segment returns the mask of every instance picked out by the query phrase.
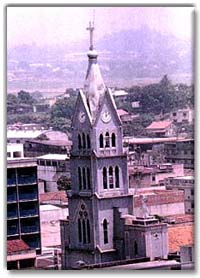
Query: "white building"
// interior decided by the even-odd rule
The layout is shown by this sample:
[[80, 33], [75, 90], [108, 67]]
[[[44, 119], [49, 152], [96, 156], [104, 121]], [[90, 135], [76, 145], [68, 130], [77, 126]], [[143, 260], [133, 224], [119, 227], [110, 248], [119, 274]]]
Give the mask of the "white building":
[[58, 187], [57, 183], [58, 179], [62, 176], [65, 176], [70, 177], [69, 168], [69, 157], [68, 155], [60, 154], [48, 154], [41, 156], [37, 157], [38, 171], [39, 187], [39, 191], [40, 193], [49, 192], [54, 192], [58, 191]]
[[13, 159], [18, 158], [16, 159], [22, 158], [24, 157], [24, 153], [23, 144], [14, 143], [10, 143], [8, 144], [7, 145], [7, 159]]
[[167, 179], [167, 183], [166, 188], [172, 190], [180, 190], [184, 191], [184, 195], [185, 201], [184, 200], [185, 206], [185, 213], [194, 213], [194, 177], [192, 176], [178, 176], [180, 177], [176, 177]]

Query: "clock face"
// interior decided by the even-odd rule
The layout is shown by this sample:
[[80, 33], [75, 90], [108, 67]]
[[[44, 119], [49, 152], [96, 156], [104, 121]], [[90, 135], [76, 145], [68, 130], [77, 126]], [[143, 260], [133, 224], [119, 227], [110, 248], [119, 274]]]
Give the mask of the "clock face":
[[82, 124], [85, 120], [86, 118], [86, 116], [84, 112], [80, 112], [79, 115], [79, 120]]
[[102, 121], [106, 123], [108, 123], [111, 119], [111, 115], [109, 111], [104, 111], [102, 115]]

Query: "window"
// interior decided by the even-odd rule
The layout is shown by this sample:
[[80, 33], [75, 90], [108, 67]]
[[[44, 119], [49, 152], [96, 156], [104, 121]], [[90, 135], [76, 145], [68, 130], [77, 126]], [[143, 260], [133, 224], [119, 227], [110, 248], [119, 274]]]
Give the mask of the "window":
[[81, 226], [81, 220], [79, 217], [78, 222], [78, 232], [79, 242], [82, 242], [82, 226], [81, 228], [82, 224]]
[[103, 169], [103, 188], [106, 189], [107, 189], [107, 170], [105, 166]]
[[82, 139], [83, 145], [82, 146], [84, 150], [86, 147], [86, 138], [84, 133], [82, 135]]
[[82, 169], [83, 183], [83, 189], [86, 189], [86, 172], [84, 166]]
[[173, 114], [173, 116], [176, 116], [177, 115], [175, 111]]
[[86, 241], [86, 224], [85, 219], [82, 219], [82, 223], [83, 233], [83, 242], [85, 245]]
[[109, 139], [110, 141], [109, 135], [108, 131], [107, 133], [106, 131], [105, 138], [105, 147], [108, 148], [110, 147], [110, 142]]
[[7, 157], [11, 157], [11, 153], [9, 152], [7, 152]]
[[87, 184], [89, 190], [91, 188], [90, 175], [90, 170], [87, 166]]
[[110, 165], [109, 170], [109, 188], [113, 188], [114, 187], [113, 180], [113, 169]]
[[79, 211], [78, 226], [78, 238], [79, 242], [84, 244], [89, 243], [91, 242], [90, 229], [90, 222], [88, 218], [88, 213], [85, 207], [86, 206], [82, 204], [81, 206], [81, 210]]
[[90, 137], [88, 133], [87, 135], [87, 148], [90, 149], [91, 147]]
[[81, 169], [82, 168], [78, 167], [78, 174], [79, 186], [79, 190], [82, 190], [82, 182], [81, 173]]
[[155, 181], [156, 179], [154, 175], [152, 177], [152, 181]]
[[100, 148], [103, 148], [104, 147], [103, 142], [103, 134], [100, 134], [99, 139], [99, 144]]
[[119, 168], [117, 165], [115, 168], [115, 187], [118, 188], [119, 188]]
[[14, 152], [13, 153], [13, 157], [16, 158], [21, 157], [21, 152], [17, 151], [16, 151]]
[[134, 241], [134, 255], [138, 255], [138, 246], [137, 241]]
[[112, 147], [116, 147], [116, 138], [115, 133], [112, 133], [111, 142], [112, 140]]
[[87, 220], [87, 238], [89, 244], [90, 242], [90, 223], [88, 218]]
[[194, 190], [192, 188], [191, 193], [192, 197], [194, 194]]
[[81, 137], [79, 133], [78, 136], [78, 149], [81, 149], [82, 147], [81, 141]]
[[107, 244], [108, 242], [108, 223], [106, 219], [104, 219], [103, 224], [103, 232], [104, 240], [104, 244]]

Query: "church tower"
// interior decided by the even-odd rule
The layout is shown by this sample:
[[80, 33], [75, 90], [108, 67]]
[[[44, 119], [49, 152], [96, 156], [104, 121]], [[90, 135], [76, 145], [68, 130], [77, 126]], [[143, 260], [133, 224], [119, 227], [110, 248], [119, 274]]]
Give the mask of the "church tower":
[[115, 234], [114, 215], [117, 209], [121, 215], [133, 214], [133, 196], [128, 191], [127, 156], [123, 151], [122, 134], [122, 125], [117, 113], [115, 103], [110, 89], [105, 86], [97, 60], [98, 55], [93, 45], [93, 37], [94, 27], [91, 23], [87, 29], [90, 34], [90, 46], [87, 54], [88, 58], [88, 67], [84, 85], [84, 89], [79, 92], [72, 121], [72, 138], [73, 144], [71, 152], [71, 176], [72, 184], [71, 189], [67, 192], [69, 204], [69, 218], [63, 226], [61, 223], [61, 234], [65, 247], [63, 250], [64, 253], [62, 265], [66, 269], [74, 268], [78, 261], [83, 261], [87, 265], [121, 259], [115, 243]]

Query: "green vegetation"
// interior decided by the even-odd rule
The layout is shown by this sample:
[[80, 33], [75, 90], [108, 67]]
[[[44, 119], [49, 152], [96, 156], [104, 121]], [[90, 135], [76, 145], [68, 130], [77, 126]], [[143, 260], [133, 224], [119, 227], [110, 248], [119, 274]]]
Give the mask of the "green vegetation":
[[65, 176], [61, 176], [58, 180], [57, 183], [58, 187], [57, 187], [59, 191], [66, 190], [70, 190], [71, 188], [71, 179]]
[[[194, 105], [194, 87], [183, 84], [172, 85], [166, 74], [159, 83], [149, 85], [142, 87], [138, 86], [134, 86], [130, 88], [124, 88], [128, 93], [127, 101], [123, 101], [116, 99], [116, 104], [118, 108], [124, 109], [129, 112], [135, 114], [139, 114], [138, 118], [133, 119], [130, 128], [130, 135], [139, 136], [145, 136], [146, 134], [145, 128], [156, 118], [163, 119], [167, 118], [168, 113], [188, 106], [193, 107]], [[71, 89], [70, 89], [65, 92], [70, 94], [70, 97], [66, 97], [57, 100], [55, 104], [47, 111], [34, 113], [33, 108], [33, 104], [40, 104], [39, 99], [42, 101], [39, 94], [37, 99], [31, 96], [28, 92], [20, 91], [17, 96], [10, 94], [7, 95], [7, 123], [12, 124], [17, 122], [28, 123], [36, 123], [41, 124], [45, 123], [46, 127], [51, 127], [55, 130], [61, 131], [67, 133], [71, 132], [71, 121], [74, 111], [77, 96], [77, 92]], [[140, 106], [138, 110], [132, 107], [131, 103], [139, 100]], [[185, 130], [189, 130], [192, 128], [187, 126]]]

